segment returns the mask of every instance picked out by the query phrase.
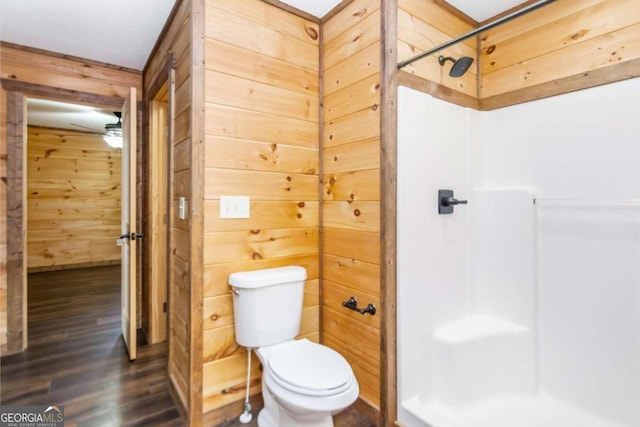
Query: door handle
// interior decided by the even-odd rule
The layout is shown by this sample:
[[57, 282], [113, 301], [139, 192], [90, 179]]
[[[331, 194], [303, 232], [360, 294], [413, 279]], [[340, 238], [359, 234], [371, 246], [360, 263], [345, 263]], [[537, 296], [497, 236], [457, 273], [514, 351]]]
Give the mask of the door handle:
[[121, 235], [120, 238], [121, 239], [129, 239], [133, 241], [134, 241], [143, 237], [144, 237], [144, 233], [130, 232], [132, 233], [126, 233]]

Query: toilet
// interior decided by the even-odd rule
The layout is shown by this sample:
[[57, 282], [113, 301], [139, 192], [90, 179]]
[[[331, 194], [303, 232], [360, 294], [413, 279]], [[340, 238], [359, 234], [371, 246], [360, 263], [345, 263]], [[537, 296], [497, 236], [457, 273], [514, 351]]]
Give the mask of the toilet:
[[229, 277], [229, 283], [232, 288], [236, 339], [238, 344], [255, 350], [263, 366], [262, 387], [264, 406], [258, 417], [258, 426], [263, 427], [333, 427], [332, 416], [350, 406], [358, 397], [359, 387], [350, 365], [341, 355], [332, 349], [305, 339], [295, 340], [300, 328], [306, 273], [304, 268], [296, 266], [284, 267], [233, 273]]

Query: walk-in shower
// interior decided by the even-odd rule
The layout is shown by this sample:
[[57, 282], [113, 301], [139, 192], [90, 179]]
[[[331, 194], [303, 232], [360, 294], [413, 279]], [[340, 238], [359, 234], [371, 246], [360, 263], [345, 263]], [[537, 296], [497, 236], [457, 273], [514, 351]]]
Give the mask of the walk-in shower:
[[[636, 112], [640, 110], [640, 79], [635, 79], [487, 112], [466, 109], [407, 88], [399, 88], [398, 161], [398, 419], [403, 426], [418, 427], [640, 427], [640, 168], [636, 165], [640, 155]], [[455, 190], [455, 198], [469, 201], [449, 214], [437, 214], [442, 196], [436, 196], [442, 188]]]

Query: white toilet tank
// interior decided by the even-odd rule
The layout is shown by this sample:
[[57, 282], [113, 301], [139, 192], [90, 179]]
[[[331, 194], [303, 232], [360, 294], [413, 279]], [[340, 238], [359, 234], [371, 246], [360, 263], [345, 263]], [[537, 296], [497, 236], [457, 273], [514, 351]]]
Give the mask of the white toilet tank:
[[284, 267], [233, 273], [229, 277], [229, 282], [233, 290], [233, 298], [236, 341], [244, 347], [255, 348], [273, 345], [293, 339], [299, 333], [302, 310], [304, 291], [304, 282], [307, 276], [306, 271], [303, 267], [295, 266]]

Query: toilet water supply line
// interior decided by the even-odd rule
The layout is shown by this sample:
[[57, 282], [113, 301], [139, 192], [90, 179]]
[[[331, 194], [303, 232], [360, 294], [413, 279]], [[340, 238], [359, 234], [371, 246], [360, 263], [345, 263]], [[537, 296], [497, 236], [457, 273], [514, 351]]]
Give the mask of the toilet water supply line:
[[251, 348], [247, 348], [248, 359], [247, 366], [246, 394], [245, 398], [244, 407], [244, 411], [239, 418], [239, 420], [242, 424], [246, 424], [252, 421], [251, 406], [249, 401], [250, 385], [251, 361]]

